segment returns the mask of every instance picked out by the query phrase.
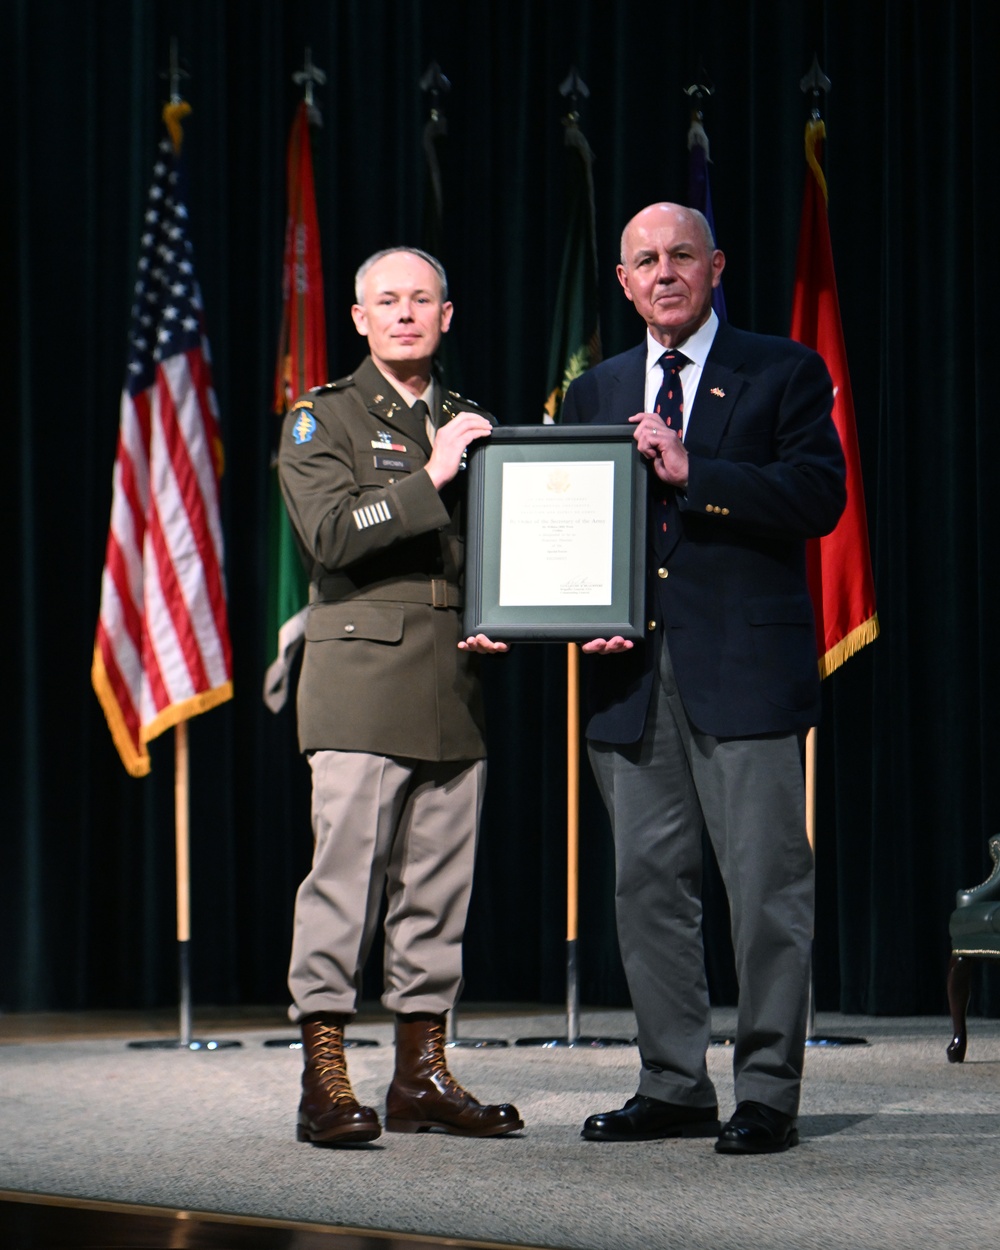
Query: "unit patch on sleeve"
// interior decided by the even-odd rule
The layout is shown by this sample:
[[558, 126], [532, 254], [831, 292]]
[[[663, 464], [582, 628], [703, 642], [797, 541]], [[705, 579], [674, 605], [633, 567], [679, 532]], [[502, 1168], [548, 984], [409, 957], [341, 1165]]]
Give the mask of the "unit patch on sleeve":
[[316, 429], [316, 420], [310, 412], [302, 409], [292, 427], [292, 435], [296, 444], [300, 445], [310, 441]]
[[354, 510], [352, 514], [357, 528], [361, 530], [392, 519], [392, 515], [385, 499], [374, 504], [362, 506]]

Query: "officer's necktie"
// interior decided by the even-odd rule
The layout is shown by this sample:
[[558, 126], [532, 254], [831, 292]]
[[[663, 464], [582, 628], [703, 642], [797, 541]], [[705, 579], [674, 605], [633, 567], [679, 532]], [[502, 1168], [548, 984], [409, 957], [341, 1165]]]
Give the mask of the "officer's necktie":
[[427, 403], [421, 399], [417, 399], [412, 406], [411, 412], [414, 418], [418, 422], [423, 422], [429, 443], [433, 446], [436, 432]]
[[[684, 354], [674, 349], [667, 349], [660, 358], [663, 374], [663, 380], [654, 405], [654, 410], [669, 428], [675, 431], [679, 438], [683, 438], [684, 397], [679, 372], [690, 361]], [[678, 513], [674, 489], [669, 487], [658, 478], [651, 477], [650, 482], [653, 492], [654, 502], [652, 510], [654, 549], [661, 558], [666, 556], [676, 540]]]

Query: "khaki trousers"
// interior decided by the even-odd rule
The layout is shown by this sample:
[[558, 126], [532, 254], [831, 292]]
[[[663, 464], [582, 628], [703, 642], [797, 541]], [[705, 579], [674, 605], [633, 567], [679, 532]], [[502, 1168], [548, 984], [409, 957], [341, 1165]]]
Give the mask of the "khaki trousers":
[[453, 1008], [462, 986], [462, 943], [470, 894], [486, 771], [486, 761], [431, 762], [355, 752], [319, 751], [312, 753], [314, 854], [312, 868], [297, 892], [289, 980], [292, 1021], [316, 1012], [354, 1013], [360, 996], [362, 972], [377, 927], [383, 892], [386, 899], [383, 1005], [393, 1013], [422, 1012], [441, 1014]]

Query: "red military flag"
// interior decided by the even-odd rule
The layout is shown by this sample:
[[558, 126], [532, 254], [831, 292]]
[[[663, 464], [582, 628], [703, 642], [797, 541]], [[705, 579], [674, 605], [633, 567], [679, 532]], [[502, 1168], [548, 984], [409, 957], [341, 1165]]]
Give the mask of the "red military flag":
[[[292, 123], [287, 152], [287, 214], [283, 274], [283, 312], [275, 380], [274, 409], [279, 421], [298, 395], [328, 380], [325, 316], [320, 241], [309, 133], [310, 105], [303, 99]], [[293, 658], [303, 639], [308, 581], [278, 486], [276, 464], [271, 465], [271, 589], [269, 607], [269, 638], [276, 649], [264, 681], [264, 703], [276, 713], [287, 701], [289, 672]]]
[[147, 743], [169, 728], [233, 697], [219, 502], [222, 444], [200, 293], [194, 271], [180, 149], [180, 119], [189, 108], [181, 102], [163, 110], [171, 136], [160, 143], [144, 219], [113, 479], [112, 504], [91, 677], [121, 759], [131, 776], [145, 776], [151, 769]]
[[825, 124], [814, 118], [806, 124], [805, 143], [807, 169], [798, 248], [790, 337], [815, 349], [824, 359], [834, 384], [833, 418], [841, 440], [847, 468], [847, 506], [834, 532], [807, 545], [809, 583], [815, 613], [820, 674], [825, 678], [862, 647], [875, 639], [879, 634], [855, 415], [841, 320], [827, 210], [827, 186], [821, 163]]

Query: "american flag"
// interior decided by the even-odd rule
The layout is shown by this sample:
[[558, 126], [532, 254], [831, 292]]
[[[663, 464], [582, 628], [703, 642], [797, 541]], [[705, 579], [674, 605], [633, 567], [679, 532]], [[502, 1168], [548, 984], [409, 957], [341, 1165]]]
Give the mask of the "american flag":
[[147, 743], [165, 730], [232, 697], [232, 664], [227, 615], [219, 502], [222, 446], [199, 288], [195, 278], [180, 154], [166, 137], [160, 144], [144, 220], [114, 471], [112, 505], [91, 677], [123, 764], [132, 776], [145, 776], [151, 767]]

